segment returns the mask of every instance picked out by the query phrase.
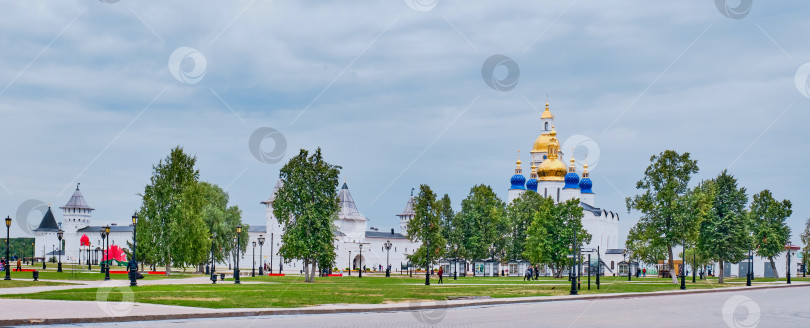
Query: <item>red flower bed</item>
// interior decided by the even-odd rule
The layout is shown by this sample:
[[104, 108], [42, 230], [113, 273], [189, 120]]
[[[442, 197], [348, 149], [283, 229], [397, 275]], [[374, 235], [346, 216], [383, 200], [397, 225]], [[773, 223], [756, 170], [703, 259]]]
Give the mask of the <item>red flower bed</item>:
[[285, 276], [285, 274], [277, 274], [272, 273], [268, 274], [268, 276]]

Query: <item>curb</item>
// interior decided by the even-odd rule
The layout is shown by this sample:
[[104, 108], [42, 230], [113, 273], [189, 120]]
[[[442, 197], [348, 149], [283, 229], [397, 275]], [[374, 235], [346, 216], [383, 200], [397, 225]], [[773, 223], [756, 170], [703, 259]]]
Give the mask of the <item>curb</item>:
[[71, 318], [47, 319], [22, 319], [0, 320], [0, 326], [47, 325], [93, 323], [101, 323], [170, 320], [240, 317], [284, 315], [331, 314], [352, 313], [373, 313], [441, 309], [494, 305], [519, 304], [586, 300], [618, 299], [710, 293], [735, 292], [753, 290], [800, 287], [810, 287], [810, 284], [793, 284], [791, 285], [779, 285], [732, 287], [704, 289], [632, 293], [599, 294], [571, 296], [545, 296], [518, 298], [484, 299], [460, 301], [464, 303], [451, 303], [452, 301], [439, 300], [434, 302], [426, 301], [404, 305], [398, 304], [382, 307], [330, 308], [307, 307], [303, 308], [247, 310], [242, 311], [156, 315], [123, 316], [117, 317]]

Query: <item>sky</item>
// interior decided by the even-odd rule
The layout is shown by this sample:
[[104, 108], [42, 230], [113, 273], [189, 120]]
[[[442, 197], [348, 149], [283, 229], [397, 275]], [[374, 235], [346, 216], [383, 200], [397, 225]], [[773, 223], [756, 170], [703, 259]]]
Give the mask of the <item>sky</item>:
[[598, 206], [621, 214], [621, 239], [637, 220], [640, 213], [626, 211], [625, 199], [638, 193], [635, 187], [652, 155], [668, 149], [690, 153], [701, 167], [692, 184], [728, 169], [750, 196], [764, 189], [793, 202], [793, 214], [788, 220], [795, 244], [810, 213], [807, 197], [808, 140], [810, 53], [808, 38], [810, 3], [798, 0], [775, 3], [754, 0], [678, 1], [451, 1], [447, 0], [333, 1], [276, 1], [254, 0], [214, 1], [1, 1], [0, 15], [0, 215], [14, 217], [11, 236], [24, 236], [41, 221], [43, 204], [65, 205], [78, 182], [94, 212], [92, 224], [128, 223], [155, 165], [177, 145], [196, 157], [201, 179], [224, 187], [248, 224], [264, 225], [265, 208], [259, 203], [269, 197], [283, 164], [301, 149], [322, 148], [326, 161], [341, 166], [341, 182], [346, 180], [360, 211], [370, 219], [369, 225], [384, 230], [399, 227], [396, 215], [403, 210], [411, 189], [427, 183], [439, 194], [449, 193], [456, 210], [473, 185], [488, 184], [505, 200], [518, 149], [525, 164], [540, 129], [540, 114], [548, 99], [567, 161], [572, 146], [577, 160], [588, 158]]

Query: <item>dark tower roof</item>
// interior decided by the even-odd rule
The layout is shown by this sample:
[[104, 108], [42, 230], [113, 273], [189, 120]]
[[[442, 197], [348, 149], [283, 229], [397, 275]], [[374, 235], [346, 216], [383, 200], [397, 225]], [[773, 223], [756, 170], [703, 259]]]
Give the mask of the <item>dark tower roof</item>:
[[71, 197], [68, 202], [65, 206], [60, 207], [60, 209], [82, 209], [95, 210], [88, 205], [80, 190], [78, 184], [74, 193]]
[[38, 228], [33, 230], [39, 232], [54, 232], [59, 230], [59, 227], [52, 212], [50, 207], [49, 207], [40, 224]]

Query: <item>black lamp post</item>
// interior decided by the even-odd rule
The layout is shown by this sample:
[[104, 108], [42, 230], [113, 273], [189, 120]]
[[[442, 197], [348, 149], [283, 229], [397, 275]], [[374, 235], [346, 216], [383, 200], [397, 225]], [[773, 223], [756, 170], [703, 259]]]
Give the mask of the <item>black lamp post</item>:
[[600, 289], [600, 285], [601, 267], [601, 259], [600, 250], [600, 246], [601, 245], [597, 246], [597, 264], [596, 283], [597, 289]]
[[425, 238], [426, 252], [426, 268], [425, 266], [426, 272], [426, 276], [425, 285], [430, 285], [430, 251], [429, 242], [428, 238]]
[[91, 246], [88, 240], [87, 251], [87, 258], [88, 270], [92, 270], [91, 263]]
[[353, 262], [351, 256], [351, 250], [349, 250], [349, 271], [348, 275], [351, 276], [352, 270], [353, 269], [352, 266]]
[[751, 240], [749, 240], [748, 260], [747, 267], [746, 286], [751, 286], [752, 268], [752, 259], [753, 261], [752, 254], [752, 248], [753, 232], [751, 232]]
[[6, 249], [6, 261], [5, 276], [4, 280], [11, 280], [10, 275], [10, 268], [8, 267], [10, 264], [10, 227], [12, 219], [8, 215], [6, 219], [5, 217], [5, 223], [7, 228]]
[[571, 283], [570, 295], [578, 295], [576, 280], [574, 275], [575, 267], [576, 248], [577, 240], [576, 232], [572, 233], [573, 239], [572, 237], [571, 260], [571, 266], [569, 270], [569, 278]]
[[454, 270], [454, 280], [457, 280], [457, 276], [458, 258], [458, 245], [454, 246], [454, 266], [453, 264]]
[[255, 277], [255, 256], [255, 251], [257, 242], [255, 241], [252, 242], [253, 250], [253, 257], [251, 275], [253, 277]]
[[[107, 261], [105, 267], [105, 276], [104, 280], [110, 280], [110, 254], [109, 256], [110, 249], [109, 244], [110, 240], [109, 236], [110, 232], [110, 226], [108, 225], [103, 227], [106, 237], [106, 257]], [[60, 254], [61, 256], [61, 252], [60, 250]], [[60, 245], [61, 247], [61, 242]]]
[[133, 287], [137, 286], [137, 281], [138, 269], [136, 257], [137, 242], [136, 233], [138, 217], [137, 213], [132, 215], [133, 233], [133, 247], [132, 258], [129, 263], [130, 271], [130, 286]]
[[686, 254], [685, 253], [685, 242], [686, 244], [685, 240], [682, 249], [683, 253], [682, 254], [681, 277], [681, 283], [680, 287], [681, 291], [686, 289], [685, 280], [686, 275], [685, 258]]
[[[31, 243], [32, 249], [32, 255], [30, 265], [32, 265], [32, 267], [35, 263], [35, 241]], [[43, 256], [43, 264], [44, 262], [44, 254]]]
[[210, 261], [211, 267], [210, 274], [210, 278], [212, 282], [212, 284], [216, 284], [215, 262], [214, 253], [214, 242], [216, 238], [216, 234], [215, 232], [210, 236], [211, 244], [210, 254], [211, 256]]
[[242, 227], [243, 226], [239, 225], [237, 227], [237, 241], [235, 249], [235, 265], [234, 270], [235, 284], [240, 284], [239, 265], [239, 249], [241, 241], [241, 237]]
[[364, 269], [362, 261], [363, 260], [362, 253], [363, 244], [361, 242], [359, 245], [359, 254], [360, 263], [359, 274], [359, 278], [362, 278], [362, 274]]
[[786, 268], [787, 276], [786, 274], [787, 280], [787, 284], [791, 284], [791, 269], [790, 271], [791, 253], [792, 244], [789, 240], [788, 242], [788, 246], [787, 261], [787, 270]]
[[44, 244], [43, 246], [43, 270], [47, 269], [46, 268], [46, 252], [45, 254], [46, 250]]
[[692, 279], [694, 284], [696, 281], [697, 264], [696, 259], [696, 249], [697, 248], [693, 249], [693, 272]]
[[265, 237], [264, 236], [260, 234], [257, 240], [258, 240], [260, 252], [260, 260], [259, 271], [259, 275], [262, 276], [264, 275], [263, 266], [263, 255], [262, 249], [263, 251], [263, 245], [265, 241]]
[[57, 235], [60, 247], [59, 248], [59, 253], [58, 257], [59, 257], [58, 263], [58, 267], [57, 272], [62, 272], [62, 264], [61, 260], [62, 248], [62, 240], [64, 231], [61, 229], [60, 228], [57, 232]]
[[384, 245], [385, 248], [387, 252], [386, 259], [386, 277], [390, 277], [390, 249], [392, 246], [392, 244], [389, 239]]

